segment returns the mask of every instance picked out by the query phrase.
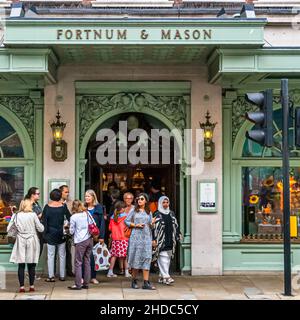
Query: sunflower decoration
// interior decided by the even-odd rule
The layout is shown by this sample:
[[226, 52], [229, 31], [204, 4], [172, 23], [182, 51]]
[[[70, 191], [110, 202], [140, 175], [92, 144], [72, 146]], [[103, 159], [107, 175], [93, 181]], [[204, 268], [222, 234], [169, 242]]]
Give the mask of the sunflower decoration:
[[252, 204], [257, 204], [259, 200], [259, 196], [257, 195], [250, 195], [249, 199], [249, 203]]

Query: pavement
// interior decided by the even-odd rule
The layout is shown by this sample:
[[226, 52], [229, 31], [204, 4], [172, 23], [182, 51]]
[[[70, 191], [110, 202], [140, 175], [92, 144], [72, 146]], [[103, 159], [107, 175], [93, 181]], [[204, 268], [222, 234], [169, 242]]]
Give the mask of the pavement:
[[[157, 275], [152, 274], [150, 279], [157, 289], [157, 290], [130, 289], [131, 280], [119, 275], [117, 278], [107, 278], [103, 272], [98, 275], [99, 284], [95, 285], [91, 284], [88, 290], [71, 291], [67, 287], [74, 284], [73, 278], [68, 278], [63, 282], [57, 279], [55, 283], [47, 283], [43, 277], [35, 283], [36, 292], [32, 293], [18, 293], [18, 282], [16, 273], [11, 273], [6, 275], [6, 289], [0, 289], [0, 300], [162, 300], [160, 299], [169, 300], [300, 300], [300, 290], [294, 291], [292, 297], [287, 297], [282, 294], [284, 285], [283, 280], [283, 275], [256, 274], [242, 275], [204, 276], [173, 276], [175, 283], [169, 286], [157, 283]], [[25, 286], [28, 291], [28, 280]], [[139, 285], [143, 284], [140, 278]]]

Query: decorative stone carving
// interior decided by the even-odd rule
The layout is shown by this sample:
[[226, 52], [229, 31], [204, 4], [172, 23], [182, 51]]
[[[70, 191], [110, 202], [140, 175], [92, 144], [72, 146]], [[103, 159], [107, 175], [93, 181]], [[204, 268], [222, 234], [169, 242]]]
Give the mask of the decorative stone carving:
[[142, 112], [145, 110], [153, 110], [160, 113], [173, 123], [175, 127], [183, 132], [183, 130], [186, 126], [186, 113], [187, 101], [184, 96], [156, 96], [146, 93], [124, 93], [122, 92], [114, 95], [82, 96], [79, 100], [79, 104], [80, 138], [80, 145], [81, 145], [83, 138], [93, 123], [107, 112], [118, 109], [123, 112]]
[[29, 135], [31, 139], [32, 143], [34, 143], [34, 104], [32, 100], [28, 97], [26, 96], [0, 96], [0, 105], [8, 109], [14, 113], [21, 121], [28, 132]]
[[243, 96], [239, 96], [232, 104], [232, 145], [234, 145], [235, 140], [238, 133], [241, 127], [245, 121], [245, 114], [246, 112], [257, 111], [257, 107], [247, 102]]
[[85, 172], [86, 164], [88, 160], [86, 159], [80, 159], [79, 164], [79, 178], [82, 178]]

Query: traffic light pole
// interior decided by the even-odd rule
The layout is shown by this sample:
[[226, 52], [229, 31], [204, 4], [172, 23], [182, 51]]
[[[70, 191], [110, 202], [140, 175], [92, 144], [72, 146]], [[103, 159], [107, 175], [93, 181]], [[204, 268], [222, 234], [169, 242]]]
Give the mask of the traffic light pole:
[[290, 229], [290, 192], [289, 169], [289, 143], [288, 139], [289, 123], [289, 106], [288, 83], [288, 79], [281, 79], [281, 92], [282, 114], [283, 127], [282, 144], [283, 164], [282, 162], [283, 170], [283, 209], [284, 231], [284, 295], [288, 296], [292, 296], [291, 287], [291, 252]]

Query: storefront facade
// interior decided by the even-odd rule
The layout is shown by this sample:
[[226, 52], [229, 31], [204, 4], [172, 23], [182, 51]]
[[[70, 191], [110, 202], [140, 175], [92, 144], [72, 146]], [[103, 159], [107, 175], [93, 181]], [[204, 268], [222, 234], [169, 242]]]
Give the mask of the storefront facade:
[[[245, 140], [245, 132], [252, 126], [243, 119], [244, 113], [252, 108], [244, 99], [244, 93], [273, 87], [276, 98], [275, 110], [280, 108], [278, 97], [281, 77], [290, 77], [291, 96], [296, 106], [299, 101], [300, 51], [292, 46], [299, 36], [297, 30], [270, 22], [263, 13], [255, 18], [215, 18], [199, 6], [193, 15], [183, 11], [187, 4], [182, 4], [182, 18], [175, 18], [173, 1], [162, 1], [146, 17], [134, 8], [125, 8], [128, 19], [119, 13], [104, 14], [99, 8], [101, 0], [81, 6], [77, 4], [67, 9], [49, 4], [49, 8], [37, 3], [37, 13], [23, 17], [5, 19], [4, 45], [0, 49], [0, 123], [1, 127], [0, 162], [2, 199], [8, 193], [13, 193], [13, 201], [17, 203], [30, 186], [39, 186], [43, 195], [43, 203], [47, 202], [50, 188], [56, 183], [65, 182], [69, 184], [72, 198], [82, 198], [85, 188], [98, 189], [100, 198], [103, 187], [111, 175], [121, 183], [128, 183], [136, 171], [136, 167], [117, 165], [113, 167], [97, 166], [95, 159], [96, 134], [100, 128], [114, 128], [116, 122], [134, 116], [143, 128], [178, 130], [178, 142], [186, 129], [192, 129], [200, 136], [199, 122], [204, 122], [206, 111], [210, 111], [212, 122], [217, 122], [214, 133], [215, 159], [211, 162], [201, 162], [191, 176], [183, 165], [171, 166], [157, 165], [138, 167], [145, 173], [160, 175], [165, 183], [165, 190], [173, 202], [184, 238], [180, 246], [177, 264], [179, 270], [193, 275], [243, 271], [274, 271], [283, 269], [283, 245], [277, 230], [280, 207], [280, 190], [275, 188], [281, 182], [279, 149], [263, 150]], [[67, 160], [56, 163], [51, 157], [52, 134], [49, 123], [53, 122], [58, 109], [67, 125], [63, 136], [68, 146]], [[217, 213], [198, 212], [198, 180], [217, 180]], [[259, 214], [259, 207], [266, 194], [275, 214], [268, 223], [263, 223], [266, 217]], [[0, 262], [10, 269], [14, 268], [8, 262], [10, 249], [3, 232], [3, 243], [0, 247]], [[296, 149], [291, 153], [294, 178], [298, 181], [299, 155]], [[300, 264], [300, 247], [296, 242], [293, 246], [293, 265]], [[280, 138], [280, 113], [275, 126], [274, 137]], [[248, 197], [260, 194], [258, 203], [250, 205]], [[194, 138], [191, 154], [195, 156], [197, 142]], [[262, 194], [260, 188], [268, 182], [266, 193]], [[295, 214], [298, 206], [295, 186]], [[274, 44], [273, 48], [266, 47], [266, 41]], [[220, 4], [216, 3], [213, 10], [220, 10]], [[239, 9], [243, 2], [234, 2]], [[169, 13], [162, 6], [169, 6]], [[265, 224], [272, 225], [267, 231]]]

